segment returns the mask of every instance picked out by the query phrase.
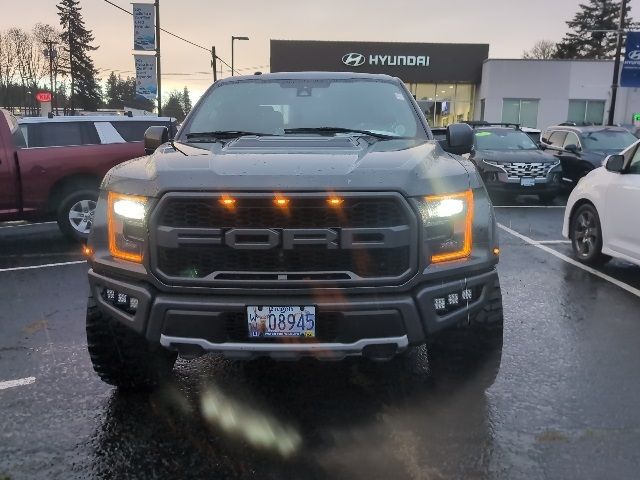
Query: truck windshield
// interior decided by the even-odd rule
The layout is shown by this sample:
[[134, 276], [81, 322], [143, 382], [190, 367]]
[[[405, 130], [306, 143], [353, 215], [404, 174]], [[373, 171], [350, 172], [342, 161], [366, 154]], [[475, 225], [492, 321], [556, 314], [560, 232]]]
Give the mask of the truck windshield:
[[247, 80], [222, 84], [210, 90], [198, 106], [180, 135], [181, 139], [202, 132], [256, 132], [274, 135], [302, 133], [312, 133], [315, 128], [318, 134], [353, 134], [345, 130], [368, 131], [382, 136], [401, 137], [426, 137], [426, 133], [419, 123], [408, 96], [401, 87], [391, 82], [368, 80], [320, 80], [305, 79], [283, 81]]
[[475, 133], [475, 137], [476, 149], [481, 150], [534, 150], [538, 148], [537, 146], [527, 134], [519, 130], [507, 129], [494, 129], [490, 130], [480, 130]]
[[583, 149], [587, 151], [610, 150], [614, 150], [621, 151], [636, 141], [638, 139], [630, 133], [625, 131], [607, 130], [601, 130], [582, 134], [581, 137]]

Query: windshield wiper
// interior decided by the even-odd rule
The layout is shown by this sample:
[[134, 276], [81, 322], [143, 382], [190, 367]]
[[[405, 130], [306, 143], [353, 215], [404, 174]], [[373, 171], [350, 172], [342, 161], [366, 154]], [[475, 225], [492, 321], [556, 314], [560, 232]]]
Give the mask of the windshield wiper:
[[313, 132], [340, 133], [357, 133], [370, 136], [381, 139], [390, 139], [409, 138], [394, 135], [390, 135], [366, 130], [356, 129], [341, 127], [334, 127], [324, 126], [322, 127], [312, 127], [290, 128], [284, 129], [285, 133], [300, 133]]
[[236, 130], [219, 130], [215, 131], [203, 132], [198, 132], [186, 133], [186, 139], [200, 138], [226, 139], [244, 136], [272, 136], [275, 134], [269, 133], [259, 132], [255, 132]]

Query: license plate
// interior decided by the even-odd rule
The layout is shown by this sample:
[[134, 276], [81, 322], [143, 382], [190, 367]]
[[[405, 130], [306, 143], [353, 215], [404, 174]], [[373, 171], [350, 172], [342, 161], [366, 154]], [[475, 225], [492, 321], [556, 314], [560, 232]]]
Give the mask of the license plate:
[[315, 337], [316, 319], [316, 306], [247, 306], [248, 334], [250, 338], [279, 337], [302, 337], [311, 338]]
[[533, 178], [521, 178], [521, 186], [535, 186], [535, 179]]

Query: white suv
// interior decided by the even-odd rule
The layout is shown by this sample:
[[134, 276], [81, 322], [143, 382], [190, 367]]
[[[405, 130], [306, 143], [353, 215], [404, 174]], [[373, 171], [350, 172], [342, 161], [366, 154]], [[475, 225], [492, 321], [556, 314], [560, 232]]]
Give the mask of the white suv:
[[581, 179], [569, 198], [564, 217], [563, 235], [571, 240], [574, 253], [580, 262], [596, 266], [604, 264], [613, 257], [620, 258], [640, 266], [640, 142], [636, 142], [621, 153], [607, 157], [602, 168], [597, 168]]

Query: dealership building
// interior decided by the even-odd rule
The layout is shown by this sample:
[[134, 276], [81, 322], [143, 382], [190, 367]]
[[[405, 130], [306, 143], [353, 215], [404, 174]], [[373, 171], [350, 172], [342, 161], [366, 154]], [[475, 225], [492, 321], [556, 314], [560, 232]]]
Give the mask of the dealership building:
[[[587, 122], [599, 124], [607, 119], [610, 103], [613, 60], [553, 60], [489, 59], [489, 44], [393, 43], [271, 40], [271, 72], [320, 71], [360, 72], [388, 74], [402, 79], [418, 101], [431, 126], [444, 126], [458, 121], [479, 120], [520, 123], [524, 126], [542, 129], [563, 122]], [[635, 88], [618, 88], [614, 122], [631, 125], [633, 114], [640, 112], [640, 92]]]

